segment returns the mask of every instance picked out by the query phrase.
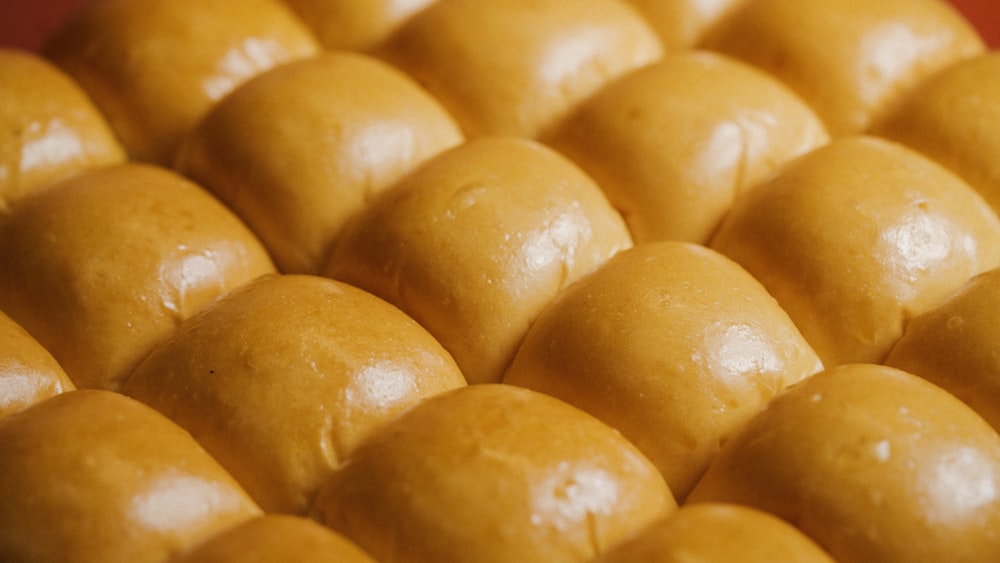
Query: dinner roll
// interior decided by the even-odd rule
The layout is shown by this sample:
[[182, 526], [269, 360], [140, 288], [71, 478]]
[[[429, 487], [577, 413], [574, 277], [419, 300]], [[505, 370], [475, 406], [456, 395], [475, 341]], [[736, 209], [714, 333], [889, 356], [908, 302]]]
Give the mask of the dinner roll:
[[975, 277], [939, 306], [916, 317], [908, 324], [905, 333], [892, 349], [885, 363], [905, 370], [927, 379], [950, 392], [972, 407], [1000, 432], [1000, 342], [996, 339], [1000, 331], [1000, 269], [994, 269]]
[[576, 104], [621, 75], [658, 59], [663, 50], [658, 38], [643, 18], [620, 0], [440, 0], [418, 13], [399, 29], [375, 52], [412, 75], [447, 107], [470, 138], [486, 135], [510, 135], [533, 137], [557, 121]]
[[429, 330], [455, 358], [469, 383], [499, 382], [528, 327], [543, 307], [563, 288], [633, 243], [622, 219], [593, 181], [556, 152], [530, 140], [511, 137], [478, 138], [435, 157], [377, 197], [345, 228], [324, 271], [329, 276], [363, 288], [400, 307]]
[[652, 464], [621, 435], [582, 411], [540, 393], [498, 383], [467, 386], [429, 399], [409, 410], [376, 433], [328, 480], [316, 502], [312, 515], [359, 544], [379, 560], [444, 563], [461, 561], [494, 562], [528, 561], [551, 562], [585, 562], [677, 508], [669, 490]]
[[375, 48], [411, 17], [437, 0], [366, 0], [362, 2], [355, 0], [282, 0], [291, 7], [311, 29], [321, 44], [327, 49], [336, 50], [342, 49], [360, 51], [367, 51]]
[[647, 21], [651, 27], [658, 35], [664, 47], [669, 51], [680, 50], [696, 46], [719, 20], [746, 0], [627, 0]]
[[875, 128], [875, 132], [915, 149], [945, 165], [979, 191], [996, 211], [1000, 211], [1000, 102], [1000, 51], [992, 51], [987, 54], [958, 63], [927, 80], [905, 97], [900, 107]]
[[681, 51], [615, 81], [581, 104], [545, 141], [578, 163], [604, 190], [613, 204], [624, 216], [636, 243], [658, 240], [682, 240], [705, 244], [738, 193], [754, 184], [787, 161], [829, 141], [824, 125], [809, 107], [778, 80], [737, 60], [707, 52]]
[[279, 0], [119, 0], [97, 0], [85, 3], [46, 43], [42, 51], [81, 84], [110, 122], [132, 158], [169, 166], [177, 143], [211, 105], [251, 77], [283, 63], [315, 54], [320, 49], [308, 28]]
[[150, 165], [127, 164], [80, 173], [22, 201], [0, 225], [0, 307], [51, 352], [78, 387], [117, 390], [122, 380], [152, 347], [170, 335], [180, 323], [218, 295], [275, 269], [261, 244], [236, 217], [200, 187], [167, 170]]
[[985, 47], [975, 28], [950, 4], [943, 0], [835, 0], [813, 1], [791, 0], [756, 0], [743, 3], [720, 22], [704, 41], [703, 46], [726, 53], [749, 62], [781, 78], [815, 108], [834, 136], [865, 132], [871, 124], [894, 107], [908, 90], [940, 70], [963, 59], [983, 53]]
[[799, 527], [840, 561], [921, 562], [980, 562], [1000, 559], [1000, 436], [973, 411], [947, 392], [914, 375], [893, 368], [870, 364], [849, 364], [824, 371], [785, 391], [723, 447], [721, 454], [688, 498], [688, 503], [708, 501], [741, 503], [776, 514]]
[[598, 270], [564, 290], [533, 324], [504, 378], [505, 383], [528, 387], [564, 400], [592, 414], [619, 430], [656, 464], [678, 501], [685, 497], [725, 440], [782, 389], [822, 369], [819, 359], [787, 315], [756, 279], [732, 261], [705, 247], [676, 242], [647, 243], [619, 253]]
[[311, 519], [283, 514], [266, 514], [214, 535], [180, 557], [173, 559], [174, 563], [376, 563], [373, 559], [349, 540]]
[[126, 561], [132, 563], [161, 562], [214, 534], [260, 514], [260, 510], [229, 475], [183, 430], [146, 406], [119, 394], [102, 390], [82, 390], [63, 393], [0, 421], [0, 534], [0, 560], [87, 563]]
[[0, 48], [0, 213], [6, 213], [14, 201], [48, 184], [79, 171], [124, 162], [124, 150], [111, 131], [106, 121], [80, 87], [61, 70], [39, 55], [28, 51]]
[[342, 52], [289, 63], [251, 80], [214, 107], [180, 147], [177, 168], [212, 191], [247, 222], [272, 253], [279, 268], [286, 273], [318, 273], [330, 249], [330, 245], [347, 218], [359, 211], [370, 197], [431, 156], [460, 143], [463, 137], [454, 121], [433, 98], [401, 72], [376, 59]]
[[788, 164], [776, 176], [739, 196], [710, 245], [739, 263], [761, 281], [793, 319], [827, 367], [850, 362], [882, 362], [910, 318], [938, 305], [942, 300], [976, 274], [1000, 265], [1000, 220], [977, 193], [947, 170], [903, 146], [873, 137], [847, 135]]
[[685, 506], [651, 526], [636, 536], [594, 560], [594, 563], [734, 563], [766, 563], [785, 562], [808, 563], [834, 563], [833, 559], [807, 536], [790, 524], [768, 513], [745, 506], [722, 503], [699, 503]]
[[7, 315], [0, 311], [0, 370], [0, 418], [20, 411], [51, 396], [75, 389], [74, 385], [63, 369], [46, 349]]
[[124, 384], [123, 392], [156, 408], [190, 432], [243, 486], [266, 512], [304, 513], [323, 480], [374, 430], [405, 409], [427, 397], [465, 385], [465, 380], [449, 354], [418, 324], [391, 305], [359, 289], [326, 278], [290, 275], [266, 277], [229, 292], [182, 325], [166, 343], [152, 352]]

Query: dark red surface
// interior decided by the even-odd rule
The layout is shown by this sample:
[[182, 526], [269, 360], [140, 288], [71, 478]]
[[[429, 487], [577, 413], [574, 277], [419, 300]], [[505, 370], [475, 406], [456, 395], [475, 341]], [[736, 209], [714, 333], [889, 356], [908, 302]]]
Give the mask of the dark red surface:
[[[36, 49], [71, 12], [88, 0], [0, 0], [0, 46], [13, 46], [29, 49]], [[1000, 47], [1000, 0], [951, 0], [978, 28], [986, 41], [993, 47]]]

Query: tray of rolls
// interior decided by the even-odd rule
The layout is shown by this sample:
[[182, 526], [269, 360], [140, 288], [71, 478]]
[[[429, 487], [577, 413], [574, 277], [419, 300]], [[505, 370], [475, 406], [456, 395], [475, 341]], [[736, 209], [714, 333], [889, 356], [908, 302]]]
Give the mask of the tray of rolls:
[[94, 0], [35, 3], [15, 1], [0, 29], [0, 561], [602, 562], [653, 561], [980, 562], [1000, 560], [1000, 57], [1000, 8], [988, 0], [532, 0]]

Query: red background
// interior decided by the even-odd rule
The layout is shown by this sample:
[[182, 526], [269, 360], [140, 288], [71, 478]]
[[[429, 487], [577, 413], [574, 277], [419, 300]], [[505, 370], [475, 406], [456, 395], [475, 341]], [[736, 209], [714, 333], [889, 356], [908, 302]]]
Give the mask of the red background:
[[[0, 46], [12, 46], [30, 49], [36, 49], [41, 43], [69, 13], [87, 0], [0, 0]], [[1000, 47], [1000, 0], [951, 0], [978, 28], [985, 39], [993, 47]]]

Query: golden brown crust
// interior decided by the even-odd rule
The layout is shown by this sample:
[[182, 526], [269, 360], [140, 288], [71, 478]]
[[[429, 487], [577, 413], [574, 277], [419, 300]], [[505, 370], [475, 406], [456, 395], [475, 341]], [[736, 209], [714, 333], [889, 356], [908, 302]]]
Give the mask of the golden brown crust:
[[465, 380], [449, 354], [419, 325], [393, 306], [361, 290], [333, 280], [310, 276], [269, 276], [236, 289], [181, 326], [168, 342], [151, 353], [126, 382], [122, 392], [149, 404], [185, 428], [236, 477], [264, 510], [304, 514], [321, 483], [367, 436], [403, 410], [432, 395], [466, 385]]
[[620, 75], [656, 60], [663, 52], [657, 36], [640, 16], [616, 0], [451, 0], [433, 4], [401, 27], [377, 53], [415, 77], [448, 108], [470, 138], [485, 135], [511, 135], [534, 137], [561, 118], [571, 107]]
[[1000, 220], [976, 192], [946, 169], [902, 146], [875, 137], [845, 136], [787, 165], [777, 176], [739, 197], [710, 245], [746, 268], [765, 285], [794, 320], [827, 367], [850, 362], [881, 362], [912, 317], [936, 306], [973, 275], [1000, 265]]
[[687, 502], [719, 501], [745, 504], [771, 512], [797, 525], [839, 560], [901, 562], [980, 562], [1000, 559], [1000, 537], [995, 532], [1000, 524], [1000, 437], [974, 411], [943, 390], [911, 374], [883, 366], [853, 363], [817, 374], [777, 398], [726, 445]]
[[50, 351], [78, 387], [115, 389], [149, 350], [172, 333], [176, 326], [218, 295], [275, 269], [261, 244], [237, 218], [200, 187], [167, 170], [148, 165], [127, 164], [79, 174], [22, 201], [0, 226], [0, 274], [0, 307]]
[[452, 353], [470, 383], [498, 382], [533, 318], [565, 286], [596, 267], [616, 253], [633, 245], [623, 221], [591, 179], [554, 151], [532, 141], [510, 137], [494, 137], [475, 140], [439, 155], [375, 199], [345, 230], [333, 252], [325, 274], [363, 288], [400, 307], [429, 330]]
[[875, 133], [902, 143], [942, 163], [970, 184], [988, 201], [995, 211], [1000, 212], [1000, 137], [1000, 51], [991, 51], [984, 55], [960, 62], [931, 77], [906, 96], [898, 109], [876, 126]]
[[0, 418], [20, 411], [51, 396], [76, 389], [74, 385], [63, 369], [43, 346], [7, 315], [0, 311], [0, 359]]
[[82, 170], [120, 163], [125, 160], [125, 152], [103, 117], [80, 87], [67, 75], [41, 56], [31, 52], [0, 48], [0, 213], [5, 213], [14, 201], [52, 182]]
[[132, 158], [169, 166], [178, 142], [212, 104], [249, 78], [285, 62], [313, 55], [320, 49], [310, 31], [278, 0], [145, 0], [101, 0], [87, 3], [47, 41], [43, 52], [81, 84], [108, 119]]
[[311, 519], [284, 514], [266, 514], [214, 535], [190, 551], [171, 561], [175, 563], [293, 563], [375, 563], [375, 560], [347, 539]]
[[0, 421], [0, 498], [0, 559], [7, 561], [62, 561], [80, 563], [116, 561], [161, 562], [215, 533], [261, 513], [259, 509], [228, 474], [183, 430], [146, 406], [119, 394], [100, 390], [80, 390], [61, 394]]
[[822, 369], [822, 364], [789, 318], [762, 286], [738, 265], [710, 250], [692, 244], [665, 242], [641, 245], [618, 254], [595, 272], [563, 291], [532, 325], [503, 382], [528, 387], [567, 401], [617, 428], [655, 463], [678, 500], [683, 499], [717, 453], [720, 444], [783, 389]]
[[357, 0], [284, 0], [312, 30], [319, 41], [325, 48], [332, 50], [343, 49], [361, 51], [368, 51], [376, 48], [409, 19], [438, 0], [365, 0], [361, 3]]
[[665, 48], [670, 51], [693, 47], [699, 44], [703, 37], [726, 15], [748, 0], [627, 0], [647, 21], [657, 34]]
[[771, 514], [746, 506], [723, 503], [700, 503], [686, 505], [594, 561], [594, 563], [628, 563], [645, 562], [666, 563], [717, 562], [765, 563], [784, 562], [811, 563], [834, 563], [833, 559], [811, 539], [793, 526]]
[[907, 91], [936, 72], [960, 60], [982, 53], [986, 47], [976, 31], [949, 2], [938, 0], [827, 0], [822, 2], [795, 0], [755, 0], [743, 4], [722, 21], [703, 43], [705, 47], [723, 52], [752, 63], [781, 78], [813, 106], [834, 136], [866, 132], [869, 126], [896, 105]]
[[333, 241], [346, 219], [359, 211], [371, 197], [432, 156], [463, 141], [457, 126], [441, 106], [403, 73], [378, 60], [356, 54], [330, 53], [287, 64], [248, 82], [212, 109], [180, 147], [177, 168], [214, 192], [259, 235], [284, 273], [316, 273], [321, 268]]
[[687, 51], [673, 54], [617, 80], [581, 104], [553, 133], [542, 139], [578, 163], [599, 184], [626, 219], [636, 244], [656, 240], [680, 240], [705, 243], [739, 192], [755, 184], [789, 160], [826, 143], [830, 139], [822, 123], [812, 110], [777, 79], [734, 59], [707, 52]]
[[585, 561], [677, 508], [656, 468], [619, 434], [582, 411], [543, 394], [502, 384], [485, 384], [466, 387], [431, 398], [410, 410], [373, 436], [325, 485], [315, 505], [313, 515], [358, 543], [380, 560], [509, 562], [514, 561]]
[[945, 389], [972, 407], [1000, 432], [1000, 343], [997, 339], [1000, 328], [1000, 270], [995, 269], [975, 277], [938, 307], [914, 318], [908, 325], [904, 334], [891, 351], [885, 363], [918, 375]]

